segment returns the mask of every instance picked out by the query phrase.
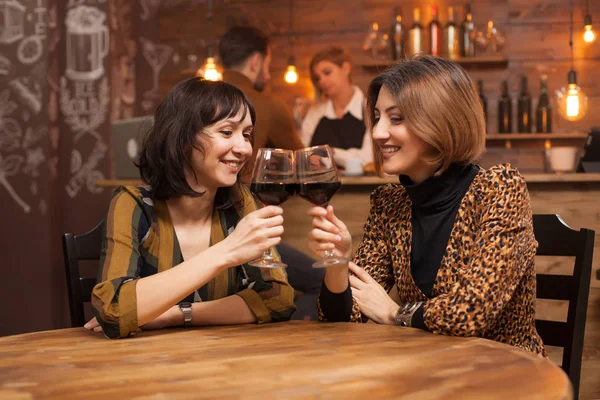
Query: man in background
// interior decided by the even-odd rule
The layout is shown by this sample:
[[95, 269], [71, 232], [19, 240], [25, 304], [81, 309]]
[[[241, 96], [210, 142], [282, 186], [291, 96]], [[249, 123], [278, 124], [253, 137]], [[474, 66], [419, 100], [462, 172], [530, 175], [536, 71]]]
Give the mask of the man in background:
[[223, 80], [240, 88], [246, 95], [254, 106], [256, 113], [256, 119], [254, 133], [253, 157], [243, 176], [244, 183], [249, 184], [255, 156], [259, 148], [272, 147], [293, 150], [299, 149], [304, 147], [294, 128], [294, 122], [291, 110], [282, 100], [271, 94], [263, 91], [270, 78], [271, 51], [268, 37], [261, 31], [255, 27], [237, 26], [232, 28], [221, 37], [219, 45], [220, 58], [225, 68], [223, 75]]
[[[292, 150], [301, 149], [304, 145], [295, 130], [293, 116], [289, 107], [280, 99], [269, 93], [263, 91], [270, 78], [271, 51], [267, 35], [255, 27], [237, 26], [227, 31], [220, 39], [219, 50], [221, 61], [224, 66], [223, 80], [240, 88], [247, 96], [255, 109], [256, 117], [253, 136], [254, 136], [253, 155], [242, 178], [243, 182], [249, 185], [256, 154], [259, 148], [272, 147]], [[287, 272], [289, 283], [299, 295], [295, 299], [297, 310], [291, 319], [316, 319], [316, 303], [325, 270], [311, 268], [315, 260], [291, 246], [281, 242], [276, 248], [283, 262], [288, 265]]]

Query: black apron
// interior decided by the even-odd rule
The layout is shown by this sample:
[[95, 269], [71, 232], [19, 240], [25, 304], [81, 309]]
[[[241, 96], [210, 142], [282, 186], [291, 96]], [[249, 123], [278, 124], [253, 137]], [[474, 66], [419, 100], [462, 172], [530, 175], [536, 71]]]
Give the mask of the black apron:
[[364, 122], [354, 117], [348, 112], [340, 119], [330, 119], [326, 117], [322, 117], [317, 126], [310, 142], [310, 146], [322, 145], [326, 144], [330, 146], [343, 149], [358, 148], [362, 148], [363, 140], [366, 128]]

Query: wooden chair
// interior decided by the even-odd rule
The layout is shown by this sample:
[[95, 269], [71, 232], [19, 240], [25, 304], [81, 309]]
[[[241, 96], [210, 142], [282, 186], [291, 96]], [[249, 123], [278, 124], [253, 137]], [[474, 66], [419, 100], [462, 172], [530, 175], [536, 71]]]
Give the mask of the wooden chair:
[[536, 320], [536, 327], [545, 345], [564, 347], [562, 367], [571, 380], [573, 385], [575, 400], [578, 396], [587, 308], [588, 302], [594, 245], [595, 231], [587, 229], [573, 230], [558, 215], [552, 214], [533, 215], [534, 234], [539, 244], [537, 256], [575, 256], [574, 270], [572, 275], [561, 275], [537, 274], [537, 298], [569, 301], [568, 313], [566, 322]]
[[71, 233], [65, 233], [63, 236], [63, 250], [67, 282], [70, 314], [72, 327], [79, 327], [83, 326], [85, 322], [84, 309], [84, 302], [90, 302], [92, 290], [96, 283], [96, 277], [92, 278], [80, 278], [79, 260], [100, 260], [101, 246], [104, 229], [103, 221], [89, 232], [79, 235], [75, 235]]

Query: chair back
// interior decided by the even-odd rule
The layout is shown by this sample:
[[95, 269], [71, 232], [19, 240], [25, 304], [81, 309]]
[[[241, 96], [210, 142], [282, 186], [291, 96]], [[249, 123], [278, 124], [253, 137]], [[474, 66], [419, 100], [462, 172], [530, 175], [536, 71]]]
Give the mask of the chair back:
[[79, 265], [79, 260], [99, 260], [101, 252], [102, 239], [104, 231], [104, 224], [102, 220], [95, 228], [88, 232], [80, 235], [75, 235], [71, 233], [65, 233], [63, 236], [63, 250], [68, 292], [70, 314], [72, 327], [80, 327], [85, 324], [84, 303], [91, 301], [91, 294], [96, 282], [96, 277], [92, 278], [81, 278], [80, 274]]
[[562, 367], [573, 383], [575, 398], [578, 397], [587, 308], [589, 293], [595, 232], [588, 229], [573, 230], [557, 214], [539, 214], [533, 216], [534, 235], [539, 245], [537, 252], [537, 256], [575, 256], [573, 275], [537, 274], [537, 298], [569, 301], [567, 321], [563, 322], [543, 320], [536, 320], [536, 327], [545, 345], [564, 347]]

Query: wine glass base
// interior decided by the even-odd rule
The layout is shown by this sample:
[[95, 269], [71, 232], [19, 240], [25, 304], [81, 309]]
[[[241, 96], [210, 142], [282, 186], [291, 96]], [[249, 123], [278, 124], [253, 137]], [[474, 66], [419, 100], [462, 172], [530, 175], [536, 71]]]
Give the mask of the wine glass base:
[[287, 266], [288, 265], [282, 262], [271, 260], [255, 260], [247, 263], [247, 264], [255, 267], [269, 269], [282, 268], [286, 268]]
[[331, 258], [327, 258], [321, 259], [316, 262], [312, 265], [314, 269], [315, 268], [326, 268], [332, 266], [346, 265], [350, 262], [349, 258], [343, 257], [333, 257]]

